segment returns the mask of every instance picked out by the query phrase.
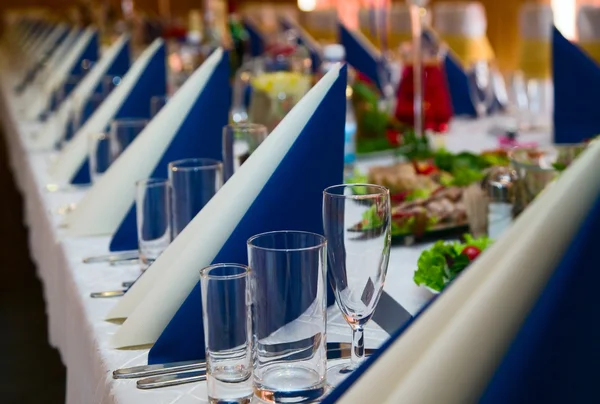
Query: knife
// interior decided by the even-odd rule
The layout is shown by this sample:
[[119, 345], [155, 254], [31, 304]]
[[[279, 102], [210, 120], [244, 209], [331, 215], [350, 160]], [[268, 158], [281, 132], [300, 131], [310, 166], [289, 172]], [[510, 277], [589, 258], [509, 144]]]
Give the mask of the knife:
[[[173, 373], [164, 375], [150, 377], [139, 380], [136, 383], [137, 388], [142, 389], [152, 389], [180, 385], [190, 383], [205, 381], [207, 379], [206, 372], [206, 368], [192, 371], [181, 371], [177, 373]], [[350, 357], [346, 355], [344, 356], [340, 355], [342, 349], [335, 349], [327, 352], [328, 359], [346, 359]], [[376, 350], [366, 349], [365, 352], [366, 356], [370, 355]], [[330, 358], [330, 352], [335, 353], [334, 358]], [[350, 349], [350, 344], [345, 344], [348, 349]]]
[[128, 260], [135, 259], [139, 258], [139, 252], [136, 250], [129, 250], [131, 251], [126, 251], [110, 254], [102, 255], [87, 257], [83, 259], [83, 263], [93, 263], [110, 262], [114, 262], [122, 260]]
[[[130, 379], [169, 374], [179, 372], [184, 372], [194, 370], [206, 369], [206, 362], [195, 360], [190, 361], [185, 361], [162, 364], [146, 365], [136, 366], [128, 368], [124, 368], [113, 371], [113, 379]], [[327, 343], [327, 356], [329, 360], [345, 358], [343, 350], [351, 350], [351, 345], [347, 343]], [[375, 350], [370, 349], [365, 349], [366, 355], [372, 354]]]
[[105, 291], [101, 292], [94, 292], [90, 294], [91, 299], [92, 298], [108, 298], [119, 297], [124, 296], [127, 291], [127, 289], [122, 289], [124, 290]]

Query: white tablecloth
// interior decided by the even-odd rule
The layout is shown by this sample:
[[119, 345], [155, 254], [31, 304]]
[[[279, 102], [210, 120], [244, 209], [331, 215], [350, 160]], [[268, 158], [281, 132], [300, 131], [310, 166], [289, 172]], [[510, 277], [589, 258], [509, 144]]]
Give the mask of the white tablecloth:
[[[43, 283], [49, 326], [50, 343], [57, 348], [67, 369], [67, 404], [99, 403], [148, 403], [181, 404], [206, 402], [206, 387], [203, 383], [146, 391], [136, 389], [134, 381], [112, 380], [113, 369], [147, 363], [147, 350], [115, 350], [108, 347], [109, 338], [119, 326], [102, 320], [115, 303], [115, 299], [90, 299], [90, 292], [119, 289], [122, 282], [134, 280], [139, 274], [138, 266], [122, 266], [112, 267], [107, 264], [82, 264], [83, 257], [108, 253], [109, 237], [72, 238], [65, 237], [60, 227], [61, 216], [57, 213], [60, 207], [79, 201], [85, 191], [51, 192], [45, 190], [49, 180], [45, 170], [54, 155], [49, 152], [34, 152], [27, 150], [28, 139], [35, 130], [40, 128], [39, 124], [19, 121], [9, 75], [3, 73], [0, 100], [0, 115], [9, 143], [11, 164], [17, 184], [24, 196], [26, 205], [26, 223], [29, 228], [31, 254]], [[412, 276], [418, 257], [425, 245], [410, 247], [393, 247], [385, 290], [411, 313], [418, 311], [432, 295], [413, 284]], [[468, 150], [476, 151], [496, 147], [496, 138], [488, 133], [490, 127], [499, 123], [498, 117], [483, 120], [454, 122], [446, 144], [451, 151]], [[330, 315], [331, 325], [328, 329], [328, 340], [350, 340], [350, 328], [343, 324], [339, 314]], [[377, 346], [386, 338], [373, 324], [367, 328], [367, 344]], [[550, 143], [549, 133], [538, 133], [524, 136], [524, 140]], [[379, 157], [374, 159], [359, 162], [359, 166], [386, 162], [389, 157]]]

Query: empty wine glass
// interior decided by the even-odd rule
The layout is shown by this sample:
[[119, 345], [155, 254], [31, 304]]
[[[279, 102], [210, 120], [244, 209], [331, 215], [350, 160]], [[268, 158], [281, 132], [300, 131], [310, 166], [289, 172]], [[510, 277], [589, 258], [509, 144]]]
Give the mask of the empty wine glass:
[[323, 209], [324, 232], [328, 242], [328, 254], [329, 264], [328, 277], [334, 291], [336, 302], [344, 317], [352, 329], [352, 343], [351, 362], [340, 364], [329, 369], [327, 375], [328, 383], [333, 386], [337, 385], [350, 373], [359, 366], [364, 357], [364, 327], [374, 313], [383, 289], [388, 266], [391, 238], [391, 214], [389, 190], [381, 186], [366, 184], [335, 185], [324, 190]]

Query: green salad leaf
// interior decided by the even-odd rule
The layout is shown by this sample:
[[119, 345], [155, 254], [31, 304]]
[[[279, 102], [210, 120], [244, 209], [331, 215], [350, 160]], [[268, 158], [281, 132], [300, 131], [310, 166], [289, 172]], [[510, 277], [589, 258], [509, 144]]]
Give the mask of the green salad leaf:
[[467, 233], [464, 237], [465, 242], [450, 242], [438, 241], [429, 249], [422, 252], [417, 264], [417, 269], [414, 274], [413, 279], [417, 285], [423, 285], [435, 291], [441, 292], [445, 286], [459, 275], [471, 262], [468, 256], [462, 252], [467, 247], [475, 247], [481, 251], [483, 251], [491, 245], [492, 240], [486, 237], [474, 238]]
[[363, 213], [362, 230], [368, 230], [378, 228], [382, 226], [382, 220], [377, 212], [377, 206], [373, 204], [368, 210]]

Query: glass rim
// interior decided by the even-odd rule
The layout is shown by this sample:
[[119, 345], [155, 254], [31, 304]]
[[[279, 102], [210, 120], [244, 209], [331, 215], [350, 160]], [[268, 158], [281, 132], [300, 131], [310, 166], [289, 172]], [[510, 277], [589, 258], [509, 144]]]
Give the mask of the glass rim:
[[580, 148], [579, 153], [581, 154], [586, 148], [586, 143], [565, 143], [563, 144], [555, 144], [547, 146], [524, 147], [516, 146], [507, 151], [507, 156], [511, 164], [515, 166], [518, 169], [547, 173], [552, 173], [558, 171], [552, 167], [545, 168], [535, 164], [536, 163], [531, 163], [519, 161], [515, 154], [520, 152], [537, 151], [548, 149], [552, 147], [558, 150], [566, 150], [571, 149], [575, 151]]
[[[249, 266], [241, 264], [233, 263], [219, 263], [205, 267], [200, 270], [200, 277], [204, 279], [213, 280], [229, 280], [240, 279], [246, 277], [250, 274], [251, 270]], [[236, 268], [243, 270], [240, 273], [231, 275], [211, 275], [210, 272], [216, 269], [225, 267]]]
[[[173, 161], [168, 163], [168, 172], [187, 171], [200, 171], [221, 168], [223, 167], [223, 162], [215, 159], [209, 158], [187, 158]], [[184, 166], [190, 163], [196, 163], [192, 166]]]
[[146, 125], [150, 122], [148, 119], [144, 118], [124, 118], [122, 119], [116, 119], [112, 120], [111, 124], [111, 128], [115, 127], [117, 124], [121, 126], [128, 126], [128, 127], [140, 125]]
[[240, 130], [244, 132], [250, 132], [263, 131], [267, 133], [268, 135], [268, 129], [265, 125], [257, 123], [247, 122], [241, 122], [239, 123], [235, 123], [229, 124], [224, 126], [223, 130], [230, 129], [236, 129]]
[[[247, 241], [247, 246], [256, 249], [264, 251], [281, 252], [297, 252], [315, 250], [323, 247], [327, 245], [327, 241], [326, 237], [320, 234], [306, 231], [288, 230], [282, 230], [278, 231], [270, 231], [257, 234], [251, 237]], [[320, 241], [319, 243], [312, 246], [299, 248], [280, 248], [264, 247], [254, 244], [254, 241], [258, 238], [274, 234], [298, 234], [316, 236]]]
[[142, 179], [135, 182], [136, 187], [142, 186], [146, 186], [148, 189], [149, 187], [168, 186], [169, 184], [169, 179], [151, 177], [151, 178]]
[[[384, 195], [389, 195], [389, 189], [383, 186], [374, 184], [364, 183], [356, 183], [354, 184], [341, 184], [330, 186], [324, 189], [323, 194], [330, 197], [349, 199], [365, 199], [377, 196]], [[374, 193], [350, 195], [342, 195], [333, 193], [330, 191], [334, 189], [349, 188], [354, 187], [368, 187], [375, 188], [381, 192]]]

